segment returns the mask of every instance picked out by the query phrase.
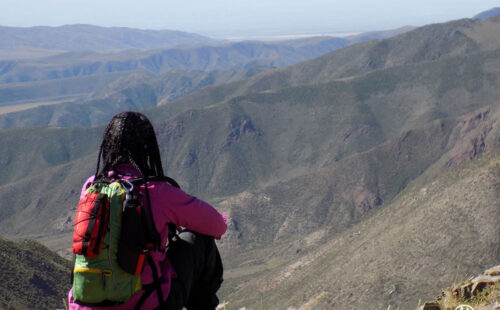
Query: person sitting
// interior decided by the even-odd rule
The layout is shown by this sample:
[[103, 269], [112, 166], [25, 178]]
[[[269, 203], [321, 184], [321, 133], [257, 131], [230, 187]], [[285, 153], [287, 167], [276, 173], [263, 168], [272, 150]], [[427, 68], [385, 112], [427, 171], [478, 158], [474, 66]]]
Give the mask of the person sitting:
[[[116, 310], [131, 309], [163, 309], [174, 310], [186, 308], [190, 310], [214, 310], [218, 304], [217, 292], [222, 282], [223, 268], [221, 258], [214, 239], [220, 239], [227, 229], [227, 218], [207, 203], [186, 193], [176, 186], [162, 180], [164, 176], [159, 149], [153, 126], [146, 116], [137, 112], [123, 112], [114, 116], [105, 129], [97, 161], [96, 173], [87, 180], [83, 186], [81, 196], [83, 197], [87, 188], [95, 181], [106, 179], [116, 180], [141, 178], [146, 181], [140, 186], [142, 203], [149, 205], [154, 226], [161, 240], [159, 249], [151, 250], [150, 254], [155, 266], [145, 264], [141, 274], [142, 290], [124, 303], [104, 307], [100, 305], [96, 306], [83, 305], [74, 300], [70, 289], [69, 296], [69, 309], [75, 310], [100, 309]], [[172, 224], [179, 228], [180, 232], [169, 243], [169, 234], [172, 234]]]

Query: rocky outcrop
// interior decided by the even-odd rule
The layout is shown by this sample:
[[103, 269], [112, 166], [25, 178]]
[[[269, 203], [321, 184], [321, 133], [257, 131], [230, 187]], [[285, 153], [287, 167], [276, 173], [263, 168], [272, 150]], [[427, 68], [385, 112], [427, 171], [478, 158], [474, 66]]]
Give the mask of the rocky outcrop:
[[453, 289], [453, 294], [456, 296], [466, 300], [472, 298], [470, 297], [476, 296], [480, 293], [487, 287], [491, 285], [500, 284], [500, 265], [487, 270], [483, 275], [477, 276], [468, 282], [460, 286]]
[[262, 134], [260, 130], [254, 126], [252, 120], [248, 117], [241, 117], [236, 119], [232, 119], [226, 126], [228, 132], [225, 143], [222, 148], [222, 151], [226, 151], [231, 145], [239, 140], [244, 136], [255, 137], [259, 136]]
[[357, 186], [353, 188], [351, 193], [344, 193], [344, 197], [349, 199], [354, 203], [356, 214], [359, 216], [361, 216], [367, 212], [381, 205], [383, 201], [379, 196], [373, 193], [366, 188], [362, 186]]
[[[442, 292], [437, 301], [432, 302], [428, 302], [421, 306], [418, 310], [434, 310], [455, 309], [496, 310], [500, 309], [500, 265], [499, 265], [485, 271], [484, 273], [475, 277], [471, 278], [455, 287]], [[479, 305], [476, 297], [484, 293], [486, 288], [491, 288], [491, 291], [480, 298]]]
[[[486, 107], [462, 117], [458, 119], [459, 123], [457, 127], [457, 133], [464, 141], [457, 146], [452, 152], [452, 157], [446, 164], [447, 167], [455, 167], [467, 162], [475, 159], [487, 152], [488, 152], [489, 148], [486, 142], [486, 138], [491, 130], [491, 127], [487, 124], [490, 114], [490, 108]], [[470, 133], [476, 129], [476, 134], [472, 135]]]

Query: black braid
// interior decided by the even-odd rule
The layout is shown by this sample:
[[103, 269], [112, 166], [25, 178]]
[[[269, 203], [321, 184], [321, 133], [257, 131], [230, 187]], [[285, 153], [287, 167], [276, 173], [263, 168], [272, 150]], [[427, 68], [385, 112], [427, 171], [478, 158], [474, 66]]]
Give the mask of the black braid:
[[102, 143], [99, 149], [97, 164], [95, 173], [94, 174], [94, 179], [97, 179], [98, 174], [100, 166], [102, 151]]
[[100, 165], [101, 161], [101, 156], [102, 156], [105, 139], [104, 139], [106, 135], [110, 130], [112, 123], [113, 122], [109, 122], [106, 127], [104, 131], [104, 136], [99, 149], [97, 165], [95, 174], [95, 179], [97, 179], [99, 172]]
[[131, 164], [139, 173], [145, 188], [147, 208], [152, 231], [147, 232], [152, 240], [158, 248], [161, 241], [155, 228], [151, 212], [151, 205], [149, 192], [146, 180], [150, 177], [164, 176], [159, 149], [154, 129], [147, 117], [140, 113], [136, 112], [123, 112], [114, 116], [105, 129], [98, 157], [95, 179], [98, 181], [102, 179], [108, 180], [108, 172], [114, 170], [118, 164]]

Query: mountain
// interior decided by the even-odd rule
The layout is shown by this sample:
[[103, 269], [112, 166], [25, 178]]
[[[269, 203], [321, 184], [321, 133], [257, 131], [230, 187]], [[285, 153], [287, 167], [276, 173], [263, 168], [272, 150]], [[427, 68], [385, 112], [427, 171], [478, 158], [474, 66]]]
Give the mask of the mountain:
[[[144, 104], [130, 104], [135, 99], [122, 95], [126, 84], [129, 89], [131, 79], [140, 78], [138, 87], [152, 89], [157, 102], [148, 101], [146, 105], [152, 106], [174, 100], [202, 87], [234, 81], [251, 76], [271, 68], [284, 66], [313, 58], [357, 42], [377, 38], [389, 37], [409, 30], [411, 28], [403, 28], [392, 31], [374, 32], [350, 38], [319, 37], [273, 42], [246, 41], [216, 46], [207, 46], [150, 51], [128, 51], [111, 54], [101, 54], [93, 52], [72, 51], [45, 58], [33, 59], [0, 61], [0, 111], [2, 128], [45, 125], [62, 126], [69, 124], [84, 126], [98, 124], [120, 110], [144, 108]], [[102, 104], [96, 105], [96, 101], [111, 100], [113, 109], [101, 109]], [[77, 124], [71, 123], [82, 114], [91, 116], [90, 121], [86, 119]], [[169, 80], [169, 86], [157, 86], [159, 81]], [[103, 94], [103, 89], [107, 91], [105, 98], [96, 98], [96, 94]], [[110, 95], [111, 87], [116, 88], [115, 94]], [[130, 93], [143, 91], [130, 89]], [[100, 114], [100, 119], [91, 115]]]
[[497, 7], [480, 13], [473, 17], [474, 19], [478, 19], [482, 20], [490, 18], [496, 16], [500, 14], [500, 8]]
[[[485, 20], [462, 20], [422, 27], [389, 39], [359, 43], [306, 62], [271, 70], [226, 84], [205, 87], [179, 99], [143, 110], [154, 122], [167, 174], [175, 178], [186, 191], [208, 201], [229, 216], [229, 231], [220, 243], [226, 268], [222, 297], [232, 308], [257, 307], [262, 303], [274, 309], [386, 308], [390, 305], [412, 308], [418, 304], [417, 298], [431, 299], [429, 295], [449, 282], [454, 274], [476, 273], [500, 260], [498, 217], [500, 126], [500, 73], [499, 18]], [[41, 127], [0, 130], [0, 181], [0, 235], [35, 238], [64, 255], [68, 254], [74, 212], [81, 184], [94, 170], [102, 128], [54, 128]], [[125, 80], [101, 92], [111, 94], [121, 86], [139, 103], [151, 102], [156, 92], [146, 76], [143, 84], [137, 79]]]
[[[55, 27], [40, 26], [27, 28], [0, 26], [0, 55], [5, 54], [9, 59], [41, 56], [64, 52], [77, 51], [90, 51], [103, 53], [124, 51], [134, 49], [140, 50], [163, 49], [185, 46], [216, 44], [221, 42], [197, 34], [168, 30], [148, 30], [120, 27], [103, 27], [80, 24]], [[16, 52], [15, 57], [13, 51]]]
[[32, 241], [25, 241], [13, 242], [0, 238], [0, 255], [2, 258], [0, 261], [0, 308], [5, 309], [48, 309], [63, 308], [63, 304], [62, 299], [66, 297], [71, 286], [70, 282], [71, 262], [64, 259], [52, 252], [47, 248], [36, 242]]

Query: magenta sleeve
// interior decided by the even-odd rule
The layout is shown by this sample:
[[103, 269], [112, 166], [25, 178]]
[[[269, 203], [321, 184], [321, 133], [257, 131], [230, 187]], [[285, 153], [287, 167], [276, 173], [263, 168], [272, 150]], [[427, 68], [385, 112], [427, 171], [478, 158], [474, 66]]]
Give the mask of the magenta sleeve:
[[181, 226], [193, 231], [220, 239], [227, 229], [227, 216], [221, 214], [213, 207], [207, 203], [201, 200], [165, 183], [156, 183], [154, 193], [151, 198], [151, 203], [154, 209], [155, 222], [162, 226], [166, 223], [172, 223], [178, 226]]
[[93, 176], [90, 176], [84, 184], [83, 184], [80, 196], [80, 200], [81, 199], [85, 197], [85, 192], [86, 190], [89, 186], [94, 180], [95, 175], [91, 175]]

